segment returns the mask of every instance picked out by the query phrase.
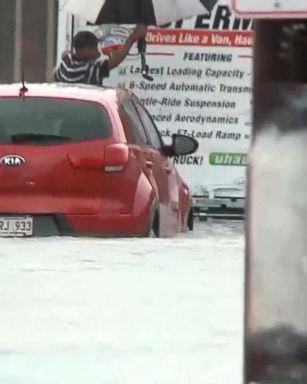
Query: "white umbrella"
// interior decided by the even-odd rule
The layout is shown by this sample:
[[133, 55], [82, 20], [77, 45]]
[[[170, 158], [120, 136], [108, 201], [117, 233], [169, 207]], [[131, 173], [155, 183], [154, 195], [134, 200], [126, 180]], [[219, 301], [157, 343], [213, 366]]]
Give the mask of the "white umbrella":
[[148, 25], [161, 25], [200, 14], [208, 14], [216, 4], [217, 0], [68, 0], [65, 7], [66, 11], [72, 14], [82, 16], [88, 21], [94, 24], [110, 23], [127, 24], [144, 23]]

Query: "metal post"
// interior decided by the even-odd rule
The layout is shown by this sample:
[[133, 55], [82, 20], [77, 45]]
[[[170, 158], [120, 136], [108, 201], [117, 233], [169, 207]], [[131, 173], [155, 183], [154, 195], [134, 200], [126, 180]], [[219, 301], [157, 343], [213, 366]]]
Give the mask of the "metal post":
[[76, 16], [72, 15], [71, 20], [71, 45], [70, 49], [71, 47], [71, 52], [73, 52], [73, 41], [75, 30], [75, 17]]
[[21, 61], [22, 55], [22, 16], [23, 0], [16, 0], [15, 21], [15, 52], [14, 57], [15, 55], [14, 66], [14, 81], [17, 82], [21, 80], [22, 65]]

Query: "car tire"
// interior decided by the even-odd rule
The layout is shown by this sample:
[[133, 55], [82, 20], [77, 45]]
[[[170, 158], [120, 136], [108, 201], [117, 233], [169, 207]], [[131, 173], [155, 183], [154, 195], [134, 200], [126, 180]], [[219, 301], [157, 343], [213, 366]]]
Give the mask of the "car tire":
[[192, 208], [191, 208], [188, 215], [188, 219], [187, 224], [189, 231], [193, 231], [194, 229], [194, 213]]
[[147, 232], [145, 237], [152, 238], [159, 238], [160, 236], [160, 217], [159, 210], [155, 204], [152, 209], [152, 210], [149, 221]]

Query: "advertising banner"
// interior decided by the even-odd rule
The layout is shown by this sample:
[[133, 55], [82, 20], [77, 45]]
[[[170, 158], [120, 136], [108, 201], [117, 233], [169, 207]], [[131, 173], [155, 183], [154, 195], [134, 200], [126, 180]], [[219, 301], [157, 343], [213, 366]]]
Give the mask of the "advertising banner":
[[[139, 97], [151, 114], [165, 142], [169, 142], [172, 134], [176, 133], [193, 136], [200, 144], [198, 152], [192, 155], [175, 158], [174, 162], [182, 175], [191, 187], [194, 195], [203, 196], [218, 191], [219, 196], [236, 197], [245, 197], [245, 176], [251, 129], [252, 63], [252, 48], [253, 42], [252, 21], [235, 18], [227, 4], [219, 3], [210, 15], [200, 16], [159, 28], [150, 28], [147, 35], [147, 63], [149, 67], [149, 73], [153, 78], [152, 83], [141, 76], [141, 61], [135, 46], [124, 62], [117, 68], [112, 71], [110, 78], [106, 79], [103, 85], [124, 87], [133, 92]], [[107, 55], [109, 48], [121, 46], [128, 35], [131, 27], [111, 25], [90, 27], [78, 20], [75, 30], [90, 29], [100, 38], [102, 51]]]

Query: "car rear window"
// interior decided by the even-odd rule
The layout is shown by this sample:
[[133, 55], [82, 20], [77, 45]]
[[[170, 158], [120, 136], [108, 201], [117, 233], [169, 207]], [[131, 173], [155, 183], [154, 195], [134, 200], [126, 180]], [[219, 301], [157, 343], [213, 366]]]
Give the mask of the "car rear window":
[[59, 143], [67, 141], [82, 141], [108, 137], [111, 133], [111, 123], [106, 110], [95, 103], [81, 101], [61, 99], [41, 98], [27, 98], [23, 100], [19, 98], [0, 98], [0, 143], [23, 143], [40, 144]]

